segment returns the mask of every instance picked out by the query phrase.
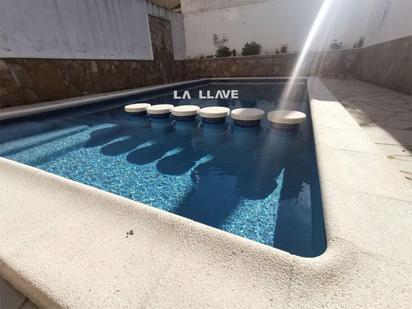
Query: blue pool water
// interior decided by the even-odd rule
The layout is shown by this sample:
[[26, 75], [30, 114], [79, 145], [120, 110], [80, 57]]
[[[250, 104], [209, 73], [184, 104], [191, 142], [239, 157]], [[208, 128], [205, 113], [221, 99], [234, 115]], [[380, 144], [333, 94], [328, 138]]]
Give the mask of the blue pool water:
[[200, 125], [199, 121], [174, 126], [171, 121], [144, 122], [128, 116], [122, 106], [138, 100], [152, 103], [195, 104], [202, 106], [255, 107], [268, 111], [275, 109], [284, 83], [269, 80], [236, 82], [228, 81], [199, 84], [188, 87], [194, 95], [198, 90], [239, 89], [239, 100], [173, 100], [171, 89], [158, 93], [151, 93], [53, 113], [1, 124], [0, 131], [0, 155], [149, 205], [153, 206], [237, 235], [302, 256], [317, 256], [325, 250], [325, 239], [322, 210], [310, 116], [304, 84], [298, 86], [300, 90], [292, 108], [308, 113], [309, 118], [300, 132], [294, 133], [271, 129], [265, 119], [260, 128], [255, 129], [234, 127], [230, 119], [223, 125]]

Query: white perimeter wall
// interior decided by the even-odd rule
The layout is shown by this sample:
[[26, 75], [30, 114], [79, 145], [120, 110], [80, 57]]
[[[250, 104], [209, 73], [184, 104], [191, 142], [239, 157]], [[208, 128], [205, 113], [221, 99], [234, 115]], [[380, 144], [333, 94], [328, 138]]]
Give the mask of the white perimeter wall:
[[180, 59], [185, 57], [184, 34], [182, 16], [166, 10], [159, 9], [143, 0], [17, 0], [0, 0], [0, 57], [25, 58], [57, 58], [92, 59], [128, 59], [149, 60], [153, 59], [148, 18], [149, 8], [151, 15], [165, 18], [171, 21], [175, 56]]
[[[288, 44], [289, 52], [300, 51], [323, 0], [224, 0], [220, 1], [182, 0], [182, 11], [184, 15], [187, 55], [191, 57], [215, 54], [215, 49], [212, 39], [212, 35], [226, 33], [229, 40], [228, 45], [231, 49], [235, 48], [239, 54], [245, 42], [256, 41], [262, 45], [262, 53], [272, 53], [283, 44]], [[411, 22], [411, 0], [334, 0], [330, 13], [325, 21], [317, 38], [312, 46], [312, 50], [319, 50], [328, 49], [332, 38], [343, 42], [344, 48], [352, 48], [361, 36], [366, 36], [366, 43], [374, 44], [408, 35], [412, 35], [412, 31], [409, 26]], [[386, 14], [386, 23], [378, 29], [379, 20], [387, 6], [387, 2], [391, 2], [391, 7]]]
[[371, 11], [365, 38], [366, 36], [366, 45], [372, 45], [412, 35], [412, 0], [375, 0]]

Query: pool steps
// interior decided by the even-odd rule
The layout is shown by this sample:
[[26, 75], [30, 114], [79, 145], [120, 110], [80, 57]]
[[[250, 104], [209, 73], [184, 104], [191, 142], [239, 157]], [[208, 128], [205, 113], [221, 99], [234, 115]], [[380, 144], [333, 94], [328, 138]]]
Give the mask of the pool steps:
[[231, 111], [231, 117], [234, 121], [235, 126], [245, 127], [256, 127], [260, 126], [260, 122], [264, 117], [265, 113], [263, 110], [255, 108], [238, 108]]
[[130, 104], [125, 106], [124, 110], [131, 116], [136, 117], [145, 117], [147, 114], [147, 108], [151, 106], [151, 104], [149, 103], [137, 103], [133, 104]]
[[182, 106], [177, 106], [172, 109], [172, 116], [175, 121], [190, 121], [195, 120], [196, 116], [197, 116], [200, 109], [199, 106], [193, 105], [180, 105]]
[[155, 105], [147, 107], [147, 113], [149, 118], [154, 119], [158, 119], [169, 118], [172, 110], [174, 107], [173, 105], [169, 104], [157, 104], [159, 105]]
[[288, 130], [297, 130], [302, 123], [306, 120], [306, 114], [298, 111], [288, 110], [277, 110], [268, 112], [267, 117], [270, 122], [272, 127], [274, 128]]
[[211, 124], [221, 124], [225, 122], [227, 116], [230, 115], [230, 109], [226, 107], [216, 106], [212, 106], [210, 107], [205, 107], [201, 109], [200, 108], [199, 114], [202, 119], [202, 123]]
[[[186, 105], [174, 106], [170, 104], [164, 104], [152, 105], [148, 103], [137, 103], [126, 105], [124, 110], [132, 116], [142, 117], [146, 116], [151, 119], [167, 119], [171, 117], [177, 122], [194, 121], [198, 115], [202, 118], [202, 123], [207, 124], [224, 124], [229, 114], [233, 120], [235, 126], [244, 127], [259, 127], [261, 121], [264, 117], [265, 113], [263, 110], [255, 108], [238, 108], [231, 111], [228, 107], [214, 106], [201, 108], [195, 105]], [[306, 121], [306, 114], [302, 112], [290, 110], [275, 110], [267, 113], [267, 118], [273, 128], [284, 130], [297, 130], [302, 123]]]

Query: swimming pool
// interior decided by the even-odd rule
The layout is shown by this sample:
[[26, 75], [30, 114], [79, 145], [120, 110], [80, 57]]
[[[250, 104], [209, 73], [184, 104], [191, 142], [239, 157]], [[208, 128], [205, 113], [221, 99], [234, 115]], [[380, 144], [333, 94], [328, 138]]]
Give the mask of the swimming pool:
[[17, 120], [2, 122], [0, 130], [0, 155], [16, 161], [30, 165], [182, 216], [234, 234], [302, 256], [310, 257], [320, 255], [325, 249], [326, 245], [315, 152], [305, 83], [296, 84], [299, 90], [292, 108], [308, 113], [309, 118], [298, 133], [271, 129], [265, 119], [258, 129], [234, 127], [229, 117], [225, 125], [202, 125], [198, 122], [173, 125], [171, 121], [158, 121], [151, 123], [137, 120], [124, 112], [123, 106], [137, 100], [152, 103], [195, 104], [201, 107], [215, 105], [228, 107], [232, 109], [239, 107], [257, 107], [267, 112], [276, 109], [278, 99], [285, 84], [282, 80], [255, 79], [250, 80], [218, 80], [194, 83], [183, 88], [195, 93], [199, 90], [239, 89], [239, 99], [200, 100], [193, 97], [189, 100], [174, 100], [172, 92], [175, 88], [117, 99], [88, 106], [78, 107]]

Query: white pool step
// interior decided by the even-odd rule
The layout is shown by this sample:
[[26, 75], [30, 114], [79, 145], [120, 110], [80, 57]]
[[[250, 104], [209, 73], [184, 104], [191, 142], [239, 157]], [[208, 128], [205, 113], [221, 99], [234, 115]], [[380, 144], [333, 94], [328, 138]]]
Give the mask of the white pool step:
[[200, 109], [199, 106], [193, 105], [181, 105], [173, 108], [172, 111], [173, 118], [177, 121], [187, 121], [194, 120], [196, 117]]
[[290, 110], [275, 110], [275, 111], [268, 112], [267, 117], [272, 126], [273, 127], [281, 129], [297, 129], [306, 119], [306, 114], [302, 112]]
[[203, 123], [215, 124], [224, 123], [226, 118], [230, 113], [230, 109], [226, 107], [214, 106], [210, 106], [212, 107], [207, 107], [199, 109], [199, 114], [202, 118]]
[[147, 112], [147, 108], [151, 106], [151, 104], [149, 103], [133, 103], [135, 104], [130, 104], [125, 106], [124, 108], [125, 112], [126, 112], [134, 116], [142, 117], [140, 116], [146, 116]]
[[231, 111], [231, 117], [234, 121], [234, 124], [238, 126], [245, 127], [249, 127], [258, 126], [260, 125], [260, 121], [264, 118], [265, 113], [263, 110], [256, 108], [238, 108]]
[[170, 116], [171, 112], [174, 107], [172, 104], [156, 104], [158, 105], [153, 105], [147, 108], [147, 113], [150, 118], [167, 118]]

